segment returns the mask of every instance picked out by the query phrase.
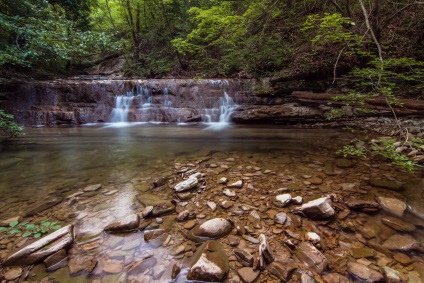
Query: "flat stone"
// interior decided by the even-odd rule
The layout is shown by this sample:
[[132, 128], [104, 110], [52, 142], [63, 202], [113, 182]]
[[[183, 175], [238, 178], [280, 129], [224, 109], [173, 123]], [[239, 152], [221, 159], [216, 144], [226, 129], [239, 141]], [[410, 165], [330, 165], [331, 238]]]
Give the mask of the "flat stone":
[[259, 244], [259, 240], [251, 236], [246, 235], [242, 235], [243, 239], [244, 239], [254, 244]]
[[[66, 260], [68, 256], [67, 257], [67, 253], [65, 249], [63, 249], [51, 255], [44, 260], [44, 262], [48, 271], [53, 271], [59, 269], [54, 267], [56, 265], [65, 259]], [[65, 265], [66, 267], [66, 263], [65, 261]]]
[[279, 224], [283, 224], [281, 225], [285, 224], [285, 223], [287, 219], [287, 214], [283, 212], [278, 212], [280, 213], [275, 214], [274, 219], [274, 223]]
[[117, 193], [119, 191], [117, 190], [110, 190], [112, 191], [105, 192], [104, 195], [106, 196], [110, 196]]
[[378, 197], [377, 198], [377, 199], [383, 210], [384, 210], [396, 216], [401, 217], [403, 216], [405, 209], [406, 211], [407, 205], [402, 201], [394, 198]]
[[242, 188], [243, 186], [243, 180], [239, 180], [229, 185], [228, 186], [228, 187], [233, 188]]
[[221, 203], [221, 206], [225, 209], [227, 209], [233, 206], [234, 204], [234, 202], [230, 201], [226, 201], [228, 200], [224, 201]]
[[201, 226], [196, 227], [191, 231], [191, 235], [195, 238], [199, 240], [203, 238], [208, 239], [217, 239], [226, 235], [231, 232], [232, 228], [232, 227], [231, 223], [227, 220], [222, 218], [216, 218], [207, 221], [200, 225]]
[[213, 211], [215, 211], [217, 209], [217, 205], [213, 202], [211, 201], [207, 201], [207, 206]]
[[59, 197], [53, 197], [55, 198], [51, 198], [45, 201], [41, 204], [32, 209], [24, 215], [27, 217], [33, 216], [50, 208], [57, 205], [62, 202], [63, 198]]
[[228, 182], [228, 178], [224, 177], [223, 177], [218, 180], [218, 184], [226, 184]]
[[398, 183], [395, 181], [383, 179], [372, 179], [368, 182], [371, 186], [383, 188], [395, 191], [401, 191], [403, 190], [402, 185]]
[[154, 206], [153, 211], [152, 211], [150, 216], [155, 217], [156, 217], [168, 214], [173, 213], [176, 209], [175, 205], [171, 203], [161, 203], [163, 204], [156, 205]]
[[324, 182], [323, 181], [320, 177], [313, 177], [309, 179], [309, 182], [314, 185], [320, 185]]
[[238, 275], [240, 276], [243, 281], [244, 282], [249, 283], [254, 282], [257, 278], [259, 276], [260, 272], [259, 270], [253, 270], [253, 268], [249, 267], [244, 267], [237, 270]]
[[104, 272], [114, 274], [122, 272], [123, 268], [122, 264], [118, 263], [109, 263], [103, 267], [103, 270]]
[[381, 218], [382, 223], [383, 223], [388, 226], [397, 231], [404, 232], [411, 232], [416, 230], [416, 226], [414, 225], [401, 220], [395, 217], [387, 216], [385, 216]]
[[295, 252], [296, 257], [302, 262], [308, 266], [313, 269], [319, 274], [321, 274], [327, 269], [328, 265], [328, 261], [326, 257], [316, 248], [311, 244], [306, 242], [302, 242], [298, 247], [296, 251]]
[[351, 209], [354, 209], [361, 210], [365, 212], [375, 212], [379, 210], [380, 209], [380, 205], [376, 202], [371, 200], [351, 199], [347, 202], [347, 206]]
[[401, 275], [398, 271], [386, 266], [383, 266], [382, 268], [383, 272], [386, 282], [395, 283], [400, 283], [404, 282]]
[[240, 241], [240, 238], [236, 236], [232, 235], [230, 235], [227, 237], [228, 243], [229, 245], [234, 247], [239, 245]]
[[104, 231], [112, 233], [117, 233], [134, 230], [138, 228], [139, 224], [139, 216], [136, 214], [132, 214], [118, 221], [114, 222], [110, 224], [104, 228]]
[[326, 283], [350, 283], [351, 281], [347, 278], [337, 273], [329, 273], [322, 276], [322, 277]]
[[289, 262], [273, 261], [267, 268], [269, 272], [278, 278], [282, 282], [290, 282], [289, 280], [291, 279], [292, 275], [296, 270], [298, 267], [296, 264]]
[[393, 256], [394, 259], [402, 264], [407, 265], [411, 264], [413, 262], [412, 258], [407, 255], [403, 253], [395, 253]]
[[95, 185], [90, 185], [85, 187], [83, 190], [85, 192], [91, 192], [96, 191], [100, 189], [102, 185], [100, 184], [93, 184]]
[[354, 166], [352, 165], [354, 165], [352, 161], [348, 159], [337, 159], [334, 161], [334, 165], [341, 168], [349, 168]]
[[176, 220], [179, 221], [186, 221], [184, 220], [188, 219], [189, 215], [190, 215], [190, 211], [189, 210], [185, 210], [181, 212], [180, 212], [177, 217]]
[[253, 266], [254, 258], [250, 252], [246, 250], [237, 248], [235, 249], [234, 250], [234, 254], [239, 262], [244, 266], [248, 267], [252, 267]]
[[187, 275], [187, 280], [194, 280], [211, 282], [223, 282], [227, 276], [229, 272], [229, 262], [228, 257], [222, 248], [218, 241], [208, 241], [203, 244], [193, 256], [189, 264], [190, 269]]
[[281, 203], [281, 207], [283, 207], [287, 206], [290, 202], [292, 198], [290, 194], [280, 194], [282, 195], [277, 195], [275, 198], [276, 201]]
[[147, 206], [143, 209], [142, 214], [141, 212], [143, 218], [147, 218], [152, 212], [154, 208], [153, 206]]
[[316, 199], [303, 204], [300, 208], [296, 208], [293, 212], [298, 214], [303, 215], [311, 219], [327, 219], [333, 216], [334, 216], [335, 212], [334, 208], [332, 207], [332, 203], [330, 199], [331, 198], [325, 197], [317, 199]]
[[4, 274], [4, 279], [10, 281], [14, 280], [20, 277], [21, 276], [23, 271], [22, 268], [18, 267], [14, 267], [7, 270]]
[[147, 242], [151, 241], [155, 239], [164, 234], [165, 234], [166, 230], [164, 229], [156, 229], [154, 230], [149, 230], [144, 232], [144, 240]]
[[371, 257], [374, 257], [376, 254], [375, 250], [368, 248], [352, 248], [351, 250], [351, 254], [355, 259]]
[[195, 220], [191, 220], [187, 222], [186, 222], [184, 226], [184, 228], [189, 230], [193, 228], [196, 224], [196, 221]]
[[383, 247], [388, 249], [392, 251], [409, 252], [424, 252], [424, 246], [419, 242], [411, 237], [412, 236], [395, 234], [389, 238], [383, 243]]
[[192, 196], [191, 192], [185, 192], [181, 193], [178, 193], [177, 196], [180, 200], [187, 200], [191, 198]]
[[225, 195], [229, 197], [235, 197], [236, 195], [237, 194], [233, 191], [229, 189], [226, 189], [223, 191], [224, 195]]
[[349, 262], [347, 266], [348, 272], [354, 277], [361, 281], [369, 283], [376, 282], [384, 282], [384, 278], [382, 274], [362, 264], [354, 262]]

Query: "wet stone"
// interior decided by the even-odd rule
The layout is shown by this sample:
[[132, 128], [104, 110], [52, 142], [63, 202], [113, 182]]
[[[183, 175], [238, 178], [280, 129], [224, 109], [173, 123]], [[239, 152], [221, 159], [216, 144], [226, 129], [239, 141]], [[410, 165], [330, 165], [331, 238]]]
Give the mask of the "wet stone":
[[147, 206], [143, 209], [142, 213], [141, 213], [143, 218], [147, 218], [151, 213], [152, 212], [154, 207], [152, 206]]
[[371, 186], [383, 188], [395, 191], [400, 191], [403, 189], [401, 184], [400, 184], [395, 181], [383, 179], [372, 179], [368, 182]]
[[180, 200], [187, 200], [191, 198], [192, 196], [191, 192], [186, 192], [182, 193], [178, 193], [177, 196]]
[[114, 233], [118, 233], [128, 231], [130, 231], [138, 228], [139, 224], [139, 217], [137, 214], [133, 214], [126, 217], [125, 218], [113, 223], [106, 226], [104, 230], [107, 232]]
[[412, 224], [406, 222], [394, 217], [386, 216], [381, 218], [382, 223], [383, 223], [388, 226], [395, 230], [402, 232], [411, 232], [416, 230], [416, 227]]
[[386, 266], [383, 266], [382, 268], [383, 272], [386, 282], [395, 283], [399, 283], [403, 282], [403, 280], [401, 275], [398, 271]]
[[100, 189], [102, 185], [100, 184], [93, 184], [95, 185], [90, 185], [84, 188], [83, 191], [86, 192], [91, 192], [96, 191]]
[[209, 201], [208, 200], [207, 205], [212, 211], [215, 211], [217, 207], [217, 205], [213, 202]]
[[367, 248], [352, 248], [351, 251], [351, 255], [356, 259], [363, 258], [372, 257], [376, 255], [376, 253], [373, 249]]
[[408, 265], [412, 263], [413, 262], [412, 258], [405, 254], [401, 253], [395, 253], [393, 256], [394, 259], [400, 263], [404, 265]]
[[351, 209], [355, 209], [364, 211], [365, 212], [375, 212], [379, 210], [380, 209], [380, 205], [377, 202], [369, 200], [352, 199], [347, 202], [347, 206]]
[[190, 211], [189, 210], [185, 210], [181, 212], [180, 212], [177, 217], [176, 220], [179, 221], [183, 221], [187, 220], [190, 214]]
[[188, 221], [186, 224], [185, 222], [184, 228], [189, 230], [193, 228], [196, 224], [196, 221], [195, 220], [192, 220]]
[[348, 159], [337, 159], [334, 161], [334, 165], [341, 168], [349, 168], [354, 166], [352, 165], [354, 165], [352, 161]]
[[314, 244], [316, 244], [320, 242], [321, 240], [320, 236], [317, 234], [313, 232], [308, 232], [306, 233], [305, 234], [305, 240], [310, 242]]
[[23, 271], [22, 268], [18, 267], [13, 267], [15, 268], [10, 268], [6, 271], [5, 271], [4, 275], [4, 279], [10, 281], [14, 280], [20, 277], [21, 276]]
[[120, 273], [123, 269], [123, 268], [122, 264], [118, 263], [109, 263], [103, 267], [103, 270], [104, 272], [113, 274]]
[[297, 197], [292, 198], [291, 202], [296, 205], [299, 205], [303, 203], [303, 197], [299, 196], [295, 196]]
[[383, 247], [388, 249], [392, 251], [409, 252], [417, 251], [418, 252], [424, 252], [424, 246], [419, 242], [411, 237], [412, 236], [395, 234], [389, 238], [383, 243]]
[[290, 282], [289, 280], [291, 279], [292, 275], [295, 271], [297, 269], [297, 265], [293, 263], [288, 262], [274, 261], [268, 266], [268, 270], [271, 274], [275, 276], [281, 280], [281, 282]]
[[230, 222], [228, 220], [221, 218], [216, 218], [207, 221], [200, 225], [201, 226], [196, 227], [191, 231], [191, 235], [195, 238], [199, 240], [203, 238], [213, 239], [217, 239], [226, 235], [232, 230], [232, 226]]
[[328, 265], [328, 261], [326, 257], [316, 248], [311, 244], [306, 242], [302, 242], [298, 247], [296, 251], [295, 252], [296, 257], [302, 262], [308, 266], [313, 269], [319, 274], [321, 274], [327, 269]]
[[243, 249], [239, 249], [238, 248], [234, 249], [234, 254], [239, 262], [244, 266], [248, 267], [252, 267], [254, 259], [252, 255], [249, 251]]
[[394, 198], [378, 197], [377, 199], [381, 206], [383, 210], [384, 210], [395, 215], [395, 216], [402, 217], [407, 207], [406, 203], [404, 203], [404, 202]]
[[228, 243], [229, 245], [234, 247], [239, 245], [240, 241], [240, 238], [236, 236], [232, 235], [230, 235], [227, 237]]
[[259, 270], [253, 270], [253, 268], [249, 267], [244, 267], [239, 269], [238, 268], [237, 272], [240, 277], [243, 281], [244, 282], [249, 283], [254, 282], [257, 278], [259, 276], [260, 272]]
[[322, 198], [316, 199], [303, 204], [300, 208], [296, 208], [293, 212], [293, 213], [297, 213], [301, 215], [303, 215], [311, 219], [326, 219], [331, 217], [334, 216], [335, 212], [334, 207], [333, 209], [331, 201], [328, 197], [324, 197]]
[[309, 181], [311, 184], [316, 185], [320, 185], [324, 182], [323, 181], [321, 178], [317, 177], [312, 177], [314, 178], [310, 178]]
[[362, 264], [353, 262], [349, 262], [347, 268], [348, 266], [348, 272], [354, 277], [361, 281], [369, 283], [376, 282], [384, 282], [384, 278], [382, 274]]
[[274, 218], [274, 222], [277, 224], [283, 224], [281, 225], [285, 224], [285, 223], [287, 219], [287, 214], [283, 212], [282, 212], [275, 214]]

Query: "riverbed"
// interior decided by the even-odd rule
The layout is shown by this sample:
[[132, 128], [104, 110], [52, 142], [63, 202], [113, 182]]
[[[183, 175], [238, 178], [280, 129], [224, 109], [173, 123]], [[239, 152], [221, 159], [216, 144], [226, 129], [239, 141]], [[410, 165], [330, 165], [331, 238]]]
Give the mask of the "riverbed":
[[[23, 267], [20, 277], [32, 282], [51, 280], [58, 282], [169, 282], [173, 276], [179, 282], [185, 282], [190, 260], [202, 247], [189, 236], [191, 228], [189, 222], [198, 225], [215, 218], [230, 219], [234, 226], [230, 235], [217, 239], [228, 258], [229, 271], [226, 282], [246, 281], [243, 267], [247, 265], [234, 256], [234, 249], [240, 249], [258, 258], [258, 245], [254, 240], [261, 234], [266, 236], [275, 261], [293, 267], [285, 275], [290, 282], [300, 282], [301, 278], [313, 278], [319, 282], [350, 282], [369, 269], [377, 272], [384, 278], [392, 270], [399, 280], [418, 282], [424, 277], [424, 260], [421, 245], [423, 239], [422, 196], [415, 188], [424, 189], [414, 175], [403, 172], [382, 159], [344, 159], [334, 153], [352, 138], [353, 134], [335, 129], [294, 129], [270, 126], [228, 126], [220, 128], [201, 124], [163, 124], [141, 123], [115, 124], [111, 123], [62, 128], [26, 128], [27, 135], [1, 144], [0, 179], [0, 220], [18, 217], [20, 222], [40, 223], [44, 219], [57, 222], [62, 226], [74, 223], [77, 237], [67, 251], [67, 259], [61, 268], [47, 273], [43, 263], [30, 267]], [[103, 231], [106, 226], [131, 214], [140, 214], [146, 207], [165, 204], [173, 204], [174, 210], [155, 217], [146, 217], [138, 229], [128, 233], [110, 234]], [[327, 196], [336, 214], [328, 219], [319, 220], [292, 213], [300, 204]], [[302, 242], [312, 243], [307, 238], [307, 233], [314, 233], [321, 239], [313, 243], [327, 261], [325, 269], [319, 270], [298, 254]], [[35, 240], [3, 232], [0, 236], [0, 256], [3, 261], [10, 253]], [[173, 188], [196, 171], [203, 174], [201, 181], [182, 198]], [[261, 270], [257, 265], [249, 266], [259, 282], [279, 282], [284, 280], [268, 268], [271, 262]], [[154, 229], [164, 229], [169, 237], [156, 244], [147, 243], [143, 234]], [[398, 235], [416, 241], [415, 247], [406, 247], [400, 240], [397, 247], [389, 247], [387, 242]], [[300, 202], [281, 205], [275, 202], [276, 196], [284, 194], [302, 198]], [[406, 205], [402, 213], [384, 205], [381, 199], [394, 199]], [[176, 216], [187, 210], [190, 217], [176, 222]], [[289, 222], [274, 219], [278, 213], [284, 213]], [[173, 274], [174, 266], [179, 266], [181, 273]], [[241, 187], [230, 185], [241, 181]], [[3, 273], [12, 270], [3, 267]]]

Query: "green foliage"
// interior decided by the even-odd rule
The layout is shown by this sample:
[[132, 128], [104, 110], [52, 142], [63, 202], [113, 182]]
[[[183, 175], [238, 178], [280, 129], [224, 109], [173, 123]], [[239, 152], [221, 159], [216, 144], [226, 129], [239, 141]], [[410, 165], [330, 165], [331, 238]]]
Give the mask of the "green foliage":
[[7, 233], [12, 235], [17, 234], [21, 234], [22, 232], [22, 237], [28, 237], [39, 238], [44, 235], [53, 230], [57, 230], [62, 227], [56, 222], [51, 222], [47, 220], [42, 220], [39, 224], [24, 222], [14, 221], [10, 223], [8, 227], [0, 227], [0, 232]]
[[353, 145], [346, 145], [341, 149], [336, 152], [336, 153], [345, 157], [356, 157], [365, 158], [366, 156], [367, 151], [366, 150], [364, 147], [357, 147]]
[[14, 121], [14, 116], [10, 114], [6, 114], [4, 110], [0, 110], [0, 130], [7, 134], [8, 136], [12, 138], [18, 136], [24, 135], [23, 131], [23, 127], [18, 124]]

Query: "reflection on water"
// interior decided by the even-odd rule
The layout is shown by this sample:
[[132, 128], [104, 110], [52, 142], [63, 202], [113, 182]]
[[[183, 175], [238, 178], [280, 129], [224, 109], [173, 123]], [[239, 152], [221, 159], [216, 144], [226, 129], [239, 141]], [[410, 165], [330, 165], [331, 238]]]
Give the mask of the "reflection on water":
[[[266, 234], [278, 258], [293, 261], [293, 256], [283, 242], [289, 239], [296, 244], [306, 231], [318, 233], [321, 237], [320, 248], [330, 262], [329, 270], [347, 276], [346, 263], [353, 260], [350, 250], [357, 251], [367, 245], [378, 252], [375, 257], [365, 259], [375, 265], [390, 262], [392, 267], [401, 271], [404, 279], [424, 273], [421, 255], [415, 252], [408, 255], [420, 264], [406, 267], [397, 265], [393, 253], [383, 253], [378, 248], [385, 241], [399, 232], [382, 223], [381, 218], [388, 216], [383, 212], [370, 214], [348, 209], [345, 203], [352, 199], [375, 200], [376, 196], [407, 200], [401, 193], [368, 186], [369, 179], [383, 178], [406, 181], [411, 177], [386, 164], [364, 159], [353, 161], [354, 166], [334, 166], [336, 148], [351, 138], [347, 134], [334, 130], [299, 130], [276, 127], [251, 127], [235, 126], [219, 131], [205, 131], [206, 126], [134, 123], [115, 127], [108, 124], [68, 128], [49, 128], [27, 129], [27, 136], [0, 144], [1, 159], [0, 164], [0, 220], [24, 215], [55, 197], [63, 201], [54, 207], [41, 210], [35, 217], [25, 217], [27, 221], [39, 222], [43, 219], [59, 221], [63, 226], [72, 223], [77, 226], [77, 237], [69, 252], [67, 267], [47, 275], [58, 282], [71, 282], [77, 278], [81, 282], [92, 282], [93, 278], [108, 282], [125, 282], [124, 277], [130, 282], [169, 282], [174, 264], [178, 264], [183, 269], [176, 282], [186, 282], [187, 262], [196, 250], [196, 244], [187, 238], [186, 222], [177, 222], [175, 213], [145, 220], [139, 225], [143, 228], [134, 233], [118, 234], [107, 234], [102, 231], [107, 225], [128, 215], [141, 212], [145, 206], [176, 202], [176, 213], [188, 209], [197, 223], [217, 217], [228, 218], [250, 231], [248, 235], [256, 237], [261, 233]], [[285, 226], [274, 223], [272, 211], [290, 213], [294, 205], [280, 209], [273, 204], [273, 197], [284, 192], [289, 192], [294, 196], [301, 196], [307, 201], [332, 193], [337, 216], [332, 222], [317, 222], [303, 218], [300, 225]], [[178, 199], [171, 188], [182, 180], [183, 172], [191, 170], [206, 173], [205, 181], [186, 199]], [[217, 182], [222, 176], [233, 182], [243, 179], [243, 189], [234, 189], [237, 196], [231, 199], [235, 204], [229, 208], [221, 208], [221, 203], [229, 198], [222, 193], [225, 186]], [[402, 219], [413, 223], [416, 229], [406, 233], [420, 242], [423, 238], [424, 221], [406, 213]], [[144, 231], [158, 228], [168, 231], [161, 242], [145, 243]], [[0, 258], [4, 258], [20, 241], [7, 236], [0, 244]], [[257, 255], [257, 246], [240, 237], [240, 247]], [[227, 239], [220, 240], [228, 256], [233, 253]], [[101, 184], [101, 188], [95, 191], [86, 190], [87, 185]], [[259, 282], [270, 280], [269, 274], [262, 272]], [[212, 201], [219, 207], [213, 211], [205, 204]], [[260, 217], [259, 222], [249, 214], [254, 209]], [[230, 278], [235, 277], [235, 271], [230, 271]], [[36, 276], [48, 276], [41, 272]], [[389, 218], [384, 221], [397, 221]]]

